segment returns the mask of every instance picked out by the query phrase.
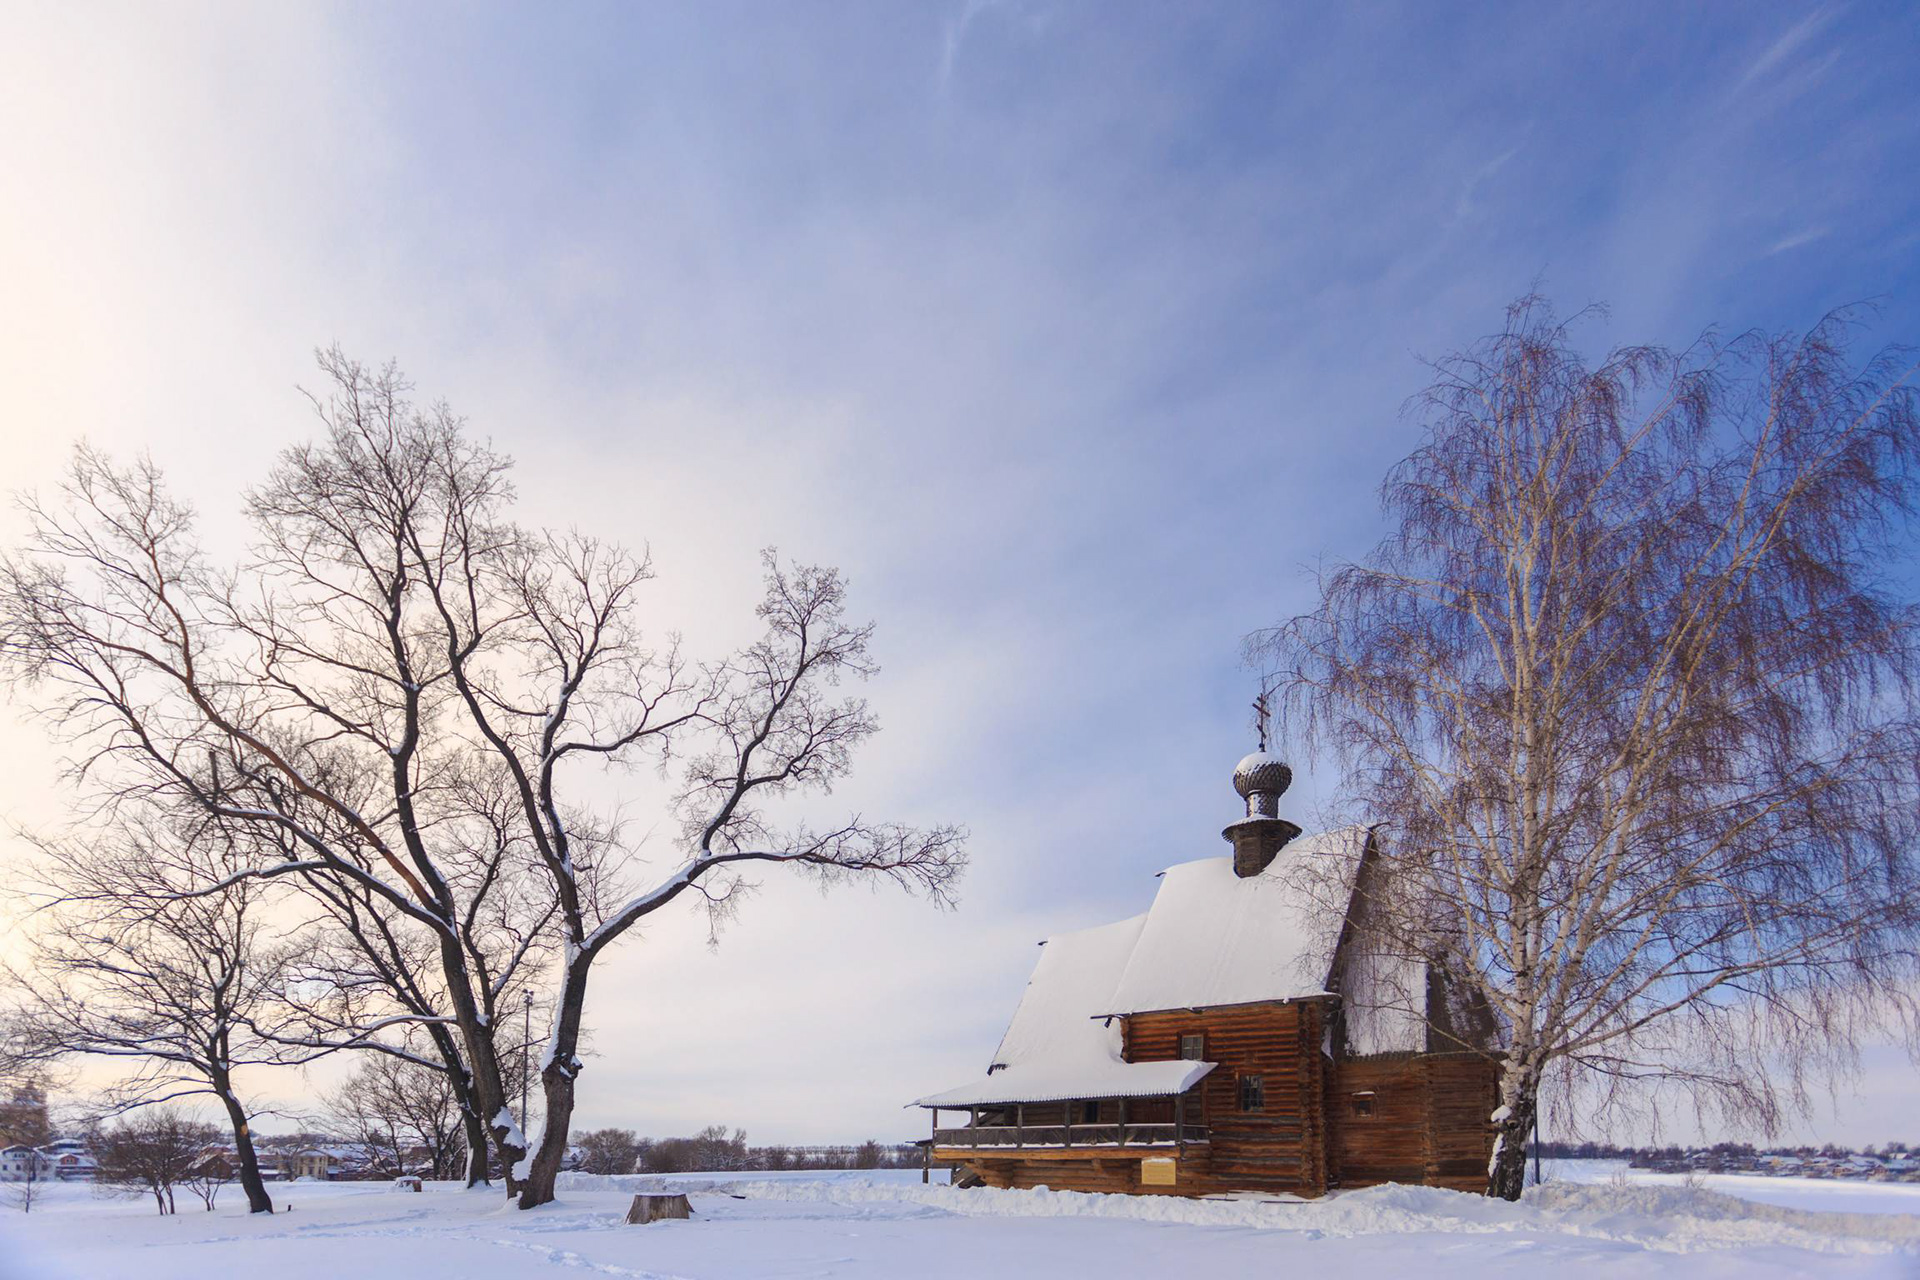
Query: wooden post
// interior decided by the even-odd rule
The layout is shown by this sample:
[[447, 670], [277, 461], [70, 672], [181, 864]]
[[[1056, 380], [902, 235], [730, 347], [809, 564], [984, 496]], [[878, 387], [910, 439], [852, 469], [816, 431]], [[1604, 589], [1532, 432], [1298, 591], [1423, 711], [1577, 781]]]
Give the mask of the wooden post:
[[1016, 1131], [1016, 1147], [1024, 1147], [1024, 1103], [1016, 1103], [1015, 1127]]
[[1185, 1093], [1176, 1096], [1175, 1108], [1176, 1156], [1184, 1156], [1184, 1121]]
[[1069, 1099], [1063, 1105], [1064, 1109], [1063, 1116], [1065, 1122], [1063, 1126], [1064, 1139], [1063, 1145], [1070, 1148], [1072, 1144], [1071, 1131], [1073, 1123], [1072, 1118], [1076, 1107], [1080, 1105], [1080, 1099]]
[[1118, 1099], [1119, 1144], [1123, 1146], [1127, 1144], [1128, 1137], [1127, 1132], [1127, 1100], [1124, 1096]]
[[938, 1121], [938, 1108], [930, 1108], [931, 1123], [930, 1130], [930, 1136], [923, 1163], [923, 1184], [930, 1184], [930, 1172], [933, 1148], [937, 1145]]

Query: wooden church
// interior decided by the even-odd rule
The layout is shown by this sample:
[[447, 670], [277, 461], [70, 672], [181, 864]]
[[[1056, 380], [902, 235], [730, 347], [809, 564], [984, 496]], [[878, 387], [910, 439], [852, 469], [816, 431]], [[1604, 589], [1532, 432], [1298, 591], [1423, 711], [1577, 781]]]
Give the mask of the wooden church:
[[1263, 750], [1242, 759], [1232, 778], [1247, 813], [1223, 831], [1233, 853], [1167, 868], [1148, 911], [1128, 919], [1050, 938], [984, 1078], [917, 1100], [932, 1113], [933, 1154], [989, 1186], [1191, 1195], [1250, 1191], [1318, 1196], [1331, 1189], [1397, 1181], [1484, 1192], [1493, 1143], [1496, 1067], [1488, 1018], [1450, 998], [1447, 985], [1417, 962], [1383, 954], [1357, 926], [1379, 869], [1376, 830], [1357, 827], [1305, 837], [1277, 812], [1292, 771]]

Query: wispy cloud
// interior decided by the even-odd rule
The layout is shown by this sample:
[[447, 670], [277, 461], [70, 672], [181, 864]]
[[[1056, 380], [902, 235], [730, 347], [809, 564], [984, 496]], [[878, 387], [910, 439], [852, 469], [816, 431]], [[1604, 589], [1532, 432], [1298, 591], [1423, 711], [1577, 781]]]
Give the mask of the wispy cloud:
[[990, 10], [1004, 5], [1007, 0], [964, 0], [958, 12], [946, 22], [942, 34], [941, 49], [936, 81], [937, 90], [943, 98], [949, 94], [963, 44], [970, 28], [980, 16]]
[[1476, 210], [1475, 197], [1480, 188], [1502, 170], [1519, 153], [1520, 147], [1513, 147], [1506, 150], [1471, 173], [1461, 188], [1454, 210], [1454, 222], [1460, 222], [1472, 217]]
[[1765, 250], [1764, 256], [1772, 256], [1793, 250], [1825, 239], [1832, 230], [1828, 227], [1822, 226], [1807, 229], [1787, 236], [1777, 241]]
[[1743, 89], [1784, 64], [1826, 26], [1834, 18], [1831, 10], [1822, 7], [1798, 21], [1768, 45], [1756, 59], [1750, 63], [1736, 84], [1736, 90]]

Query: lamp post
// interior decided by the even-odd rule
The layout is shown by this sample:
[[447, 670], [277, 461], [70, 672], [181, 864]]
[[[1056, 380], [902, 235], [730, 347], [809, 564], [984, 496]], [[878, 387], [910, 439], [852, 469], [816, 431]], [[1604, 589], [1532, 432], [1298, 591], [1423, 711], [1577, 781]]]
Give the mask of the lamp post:
[[531, 1040], [530, 1025], [533, 1000], [530, 988], [523, 988], [523, 1057], [519, 1125], [522, 1134], [526, 1134], [528, 1101], [531, 1073]]

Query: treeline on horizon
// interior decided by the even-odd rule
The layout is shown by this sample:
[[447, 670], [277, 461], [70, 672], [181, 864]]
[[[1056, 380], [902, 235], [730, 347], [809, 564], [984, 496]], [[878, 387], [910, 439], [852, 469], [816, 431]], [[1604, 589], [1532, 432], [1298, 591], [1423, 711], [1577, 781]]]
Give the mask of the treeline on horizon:
[[1758, 1147], [1752, 1143], [1718, 1142], [1703, 1146], [1670, 1144], [1627, 1146], [1589, 1141], [1576, 1142], [1542, 1141], [1536, 1145], [1539, 1156], [1550, 1159], [1647, 1159], [1679, 1156], [1686, 1153], [1702, 1151], [1733, 1156], [1789, 1155], [1802, 1157], [1862, 1155], [1879, 1157], [1892, 1153], [1920, 1150], [1920, 1144], [1893, 1141], [1856, 1148], [1829, 1142], [1817, 1146], [1810, 1144]]
[[649, 1138], [627, 1129], [607, 1128], [577, 1134], [573, 1145], [581, 1152], [580, 1172], [610, 1174], [919, 1168], [924, 1157], [915, 1144], [886, 1144], [870, 1139], [853, 1146], [749, 1146], [744, 1130], [714, 1124], [689, 1137]]

